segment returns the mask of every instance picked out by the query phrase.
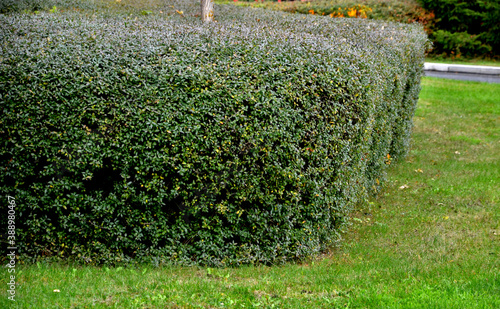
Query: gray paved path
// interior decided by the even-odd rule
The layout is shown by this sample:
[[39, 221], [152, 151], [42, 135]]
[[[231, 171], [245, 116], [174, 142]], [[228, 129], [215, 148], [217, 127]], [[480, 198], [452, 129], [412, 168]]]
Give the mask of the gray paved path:
[[493, 83], [500, 83], [500, 76], [489, 75], [464, 73], [441, 72], [435, 71], [425, 71], [425, 76], [442, 78], [460, 80], [473, 81]]
[[484, 66], [460, 65], [441, 64], [433, 63], [425, 63], [424, 68], [425, 72], [425, 76], [444, 78], [460, 80], [475, 81], [493, 83], [500, 83], [500, 67]]

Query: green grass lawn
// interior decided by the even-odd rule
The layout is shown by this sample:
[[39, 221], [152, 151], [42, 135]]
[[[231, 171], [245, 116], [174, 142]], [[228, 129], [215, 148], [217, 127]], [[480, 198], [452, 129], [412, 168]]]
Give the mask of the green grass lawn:
[[[390, 170], [388, 183], [380, 195], [357, 209], [342, 246], [317, 258], [302, 263], [268, 267], [247, 266], [236, 269], [221, 269], [153, 266], [106, 268], [39, 264], [18, 266], [16, 303], [8, 302], [5, 287], [0, 294], [0, 308], [285, 308], [500, 308], [500, 84], [493, 84], [425, 78], [416, 115], [412, 149], [409, 156]], [[6, 287], [8, 273], [4, 267], [0, 283]]]

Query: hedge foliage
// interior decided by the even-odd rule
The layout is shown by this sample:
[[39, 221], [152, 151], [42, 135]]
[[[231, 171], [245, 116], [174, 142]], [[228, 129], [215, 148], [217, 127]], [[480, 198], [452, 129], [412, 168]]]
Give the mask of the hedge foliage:
[[442, 56], [450, 58], [497, 58], [500, 53], [500, 0], [475, 0], [471, 1], [453, 0], [322, 0], [283, 2], [279, 3], [266, 1], [261, 3], [250, 0], [242, 0], [247, 2], [236, 2], [238, 4], [296, 13], [328, 16], [338, 18], [364, 18], [409, 23], [417, 22], [423, 25], [435, 47], [429, 53], [433, 56]]
[[198, 7], [179, 2], [145, 10], [128, 4], [109, 4], [124, 14], [112, 14], [101, 6], [91, 11], [71, 10], [49, 13], [0, 15], [0, 98], [2, 111], [0, 122], [0, 193], [17, 198], [17, 245], [23, 261], [44, 256], [69, 258], [92, 263], [112, 263], [148, 261], [183, 264], [234, 265], [249, 263], [281, 263], [318, 253], [335, 243], [352, 207], [383, 181], [386, 166], [407, 153], [427, 40], [425, 33], [418, 26], [359, 20], [343, 20], [217, 5], [216, 23], [204, 24], [196, 16]]

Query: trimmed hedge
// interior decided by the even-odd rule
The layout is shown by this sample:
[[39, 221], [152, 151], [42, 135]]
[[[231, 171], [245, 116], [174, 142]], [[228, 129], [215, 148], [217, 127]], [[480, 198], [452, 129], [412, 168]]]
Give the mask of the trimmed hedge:
[[[421, 23], [433, 43], [433, 49], [429, 51], [432, 56], [455, 58], [469, 58], [484, 57], [493, 59], [499, 57], [500, 45], [500, 0], [473, 0], [469, 1], [455, 0], [325, 0], [282, 2], [255, 2], [251, 0], [247, 0], [246, 5], [295, 13], [321, 15], [333, 17], [380, 19], [391, 21], [409, 23], [417, 22]], [[241, 1], [236, 4], [246, 3]]]
[[17, 246], [24, 261], [44, 256], [69, 258], [92, 263], [112, 263], [148, 261], [183, 264], [234, 265], [249, 263], [281, 263], [321, 252], [339, 240], [339, 233], [353, 206], [379, 185], [391, 160], [403, 157], [408, 149], [427, 39], [420, 26], [290, 15], [285, 13], [217, 6], [217, 22], [205, 26], [195, 16], [197, 8], [181, 3], [183, 14], [165, 15], [166, 11], [144, 15], [130, 8], [122, 15], [71, 12], [0, 15], [0, 97], [2, 113], [0, 121], [0, 193], [17, 198]]

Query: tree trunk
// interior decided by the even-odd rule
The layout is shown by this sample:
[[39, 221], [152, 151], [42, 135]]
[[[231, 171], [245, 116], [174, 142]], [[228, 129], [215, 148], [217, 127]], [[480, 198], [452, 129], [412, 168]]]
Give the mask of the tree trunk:
[[214, 14], [213, 13], [213, 0], [201, 0], [201, 8], [202, 20], [205, 22], [212, 22]]

